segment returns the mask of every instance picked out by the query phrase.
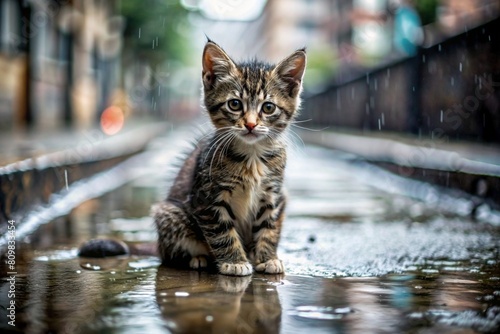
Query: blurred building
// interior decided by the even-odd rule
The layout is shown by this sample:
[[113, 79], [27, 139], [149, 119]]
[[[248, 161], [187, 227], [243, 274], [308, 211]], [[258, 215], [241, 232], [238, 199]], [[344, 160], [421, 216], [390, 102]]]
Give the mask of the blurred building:
[[5, 129], [32, 126], [43, 129], [52, 129], [65, 124], [80, 127], [87, 127], [94, 123], [102, 111], [110, 102], [110, 98], [117, 83], [119, 53], [121, 46], [121, 32], [123, 23], [116, 14], [118, 0], [103, 1], [97, 0], [0, 0], [0, 70], [5, 74], [0, 82], [0, 128]]
[[437, 10], [437, 17], [440, 27], [447, 32], [454, 34], [463, 32], [466, 28], [470, 29], [475, 27], [482, 23], [495, 19], [500, 14], [500, 2], [496, 0], [440, 0]]
[[[443, 40], [480, 24], [491, 20], [499, 15], [499, 2], [495, 0], [441, 0], [429, 1], [424, 4], [408, 0], [268, 0], [261, 15], [256, 19], [240, 22], [235, 20], [237, 8], [234, 1], [210, 1], [206, 0], [199, 3], [209, 2], [218, 3], [219, 20], [207, 19], [200, 25], [201, 30], [225, 47], [237, 58], [246, 58], [259, 55], [275, 62], [296, 48], [307, 46], [309, 52], [310, 70], [329, 61], [333, 64], [322, 69], [339, 70], [341, 75], [347, 68], [364, 67], [372, 67], [381, 63], [386, 64], [406, 55], [399, 52], [393, 43], [395, 32], [395, 16], [398, 8], [402, 6], [413, 7], [420, 11], [425, 10], [435, 21], [425, 29], [430, 43], [437, 43], [438, 38]], [[222, 21], [224, 12], [231, 13], [230, 21]], [[416, 38], [415, 43], [421, 42], [422, 38]]]

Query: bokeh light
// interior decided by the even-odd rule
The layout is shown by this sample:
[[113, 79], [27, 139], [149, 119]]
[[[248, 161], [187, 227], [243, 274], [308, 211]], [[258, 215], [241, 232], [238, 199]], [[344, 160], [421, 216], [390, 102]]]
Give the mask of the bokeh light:
[[125, 119], [124, 114], [121, 108], [117, 106], [111, 106], [104, 110], [101, 116], [100, 123], [101, 128], [103, 132], [107, 135], [113, 135], [119, 132], [123, 127]]

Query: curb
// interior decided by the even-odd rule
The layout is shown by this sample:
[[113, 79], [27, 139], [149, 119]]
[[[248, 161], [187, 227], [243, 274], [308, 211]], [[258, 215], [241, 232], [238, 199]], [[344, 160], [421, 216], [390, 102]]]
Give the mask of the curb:
[[[154, 123], [134, 127], [111, 137], [103, 135], [84, 139], [80, 138], [74, 142], [68, 142], [65, 146], [69, 148], [14, 162], [0, 168], [0, 235], [4, 234], [8, 221], [12, 219], [22, 221], [22, 217], [34, 206], [47, 204], [51, 196], [58, 193], [75, 182], [89, 177], [112, 167], [132, 156], [144, 150], [152, 139], [165, 132], [168, 123]], [[96, 134], [101, 133], [95, 129]]]
[[[482, 202], [490, 205], [496, 209], [500, 209], [500, 165], [496, 164], [500, 159], [500, 150], [486, 146], [469, 143], [462, 143], [459, 150], [451, 150], [442, 145], [438, 146], [425, 145], [425, 142], [414, 140], [411, 144], [402, 142], [403, 138], [390, 139], [368, 134], [352, 134], [325, 132], [313, 133], [300, 131], [300, 136], [305, 142], [353, 154], [357, 157], [379, 166], [392, 173], [408, 178], [428, 182], [443, 187], [462, 191], [479, 198]], [[474, 152], [472, 159], [467, 152]]]

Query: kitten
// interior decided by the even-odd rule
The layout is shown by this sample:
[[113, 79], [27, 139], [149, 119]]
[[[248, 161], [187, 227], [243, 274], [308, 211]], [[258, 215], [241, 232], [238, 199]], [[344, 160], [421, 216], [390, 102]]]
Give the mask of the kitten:
[[[205, 107], [215, 128], [214, 132], [199, 141], [194, 149], [184, 162], [165, 201], [152, 207], [152, 212], [158, 233], [158, 248], [163, 264], [197, 269], [215, 265], [220, 274], [242, 276], [250, 275], [253, 270], [271, 274], [284, 273], [284, 266], [277, 256], [277, 249], [286, 201], [283, 185], [283, 180], [286, 158], [285, 131], [297, 114], [306, 62], [305, 50], [298, 50], [275, 66], [253, 60], [245, 63], [236, 63], [214, 42], [208, 41], [203, 51], [202, 64], [202, 77]], [[88, 242], [80, 248], [79, 255], [86, 257], [100, 257], [129, 254], [142, 254], [146, 249], [118, 241], [96, 239]]]
[[286, 201], [283, 186], [283, 179], [286, 162], [286, 149], [284, 133], [296, 115], [300, 102], [299, 96], [306, 63], [305, 50], [298, 50], [275, 66], [254, 60], [249, 62], [236, 63], [214, 42], [208, 41], [204, 49], [202, 59], [202, 78], [205, 107], [215, 128], [214, 132], [200, 141], [185, 161], [173, 185], [166, 201], [153, 207], [153, 214], [158, 233], [158, 247], [163, 263], [169, 265], [187, 265], [194, 269], [202, 268], [214, 263], [221, 274], [240, 276], [250, 275], [253, 271], [252, 262], [256, 271], [272, 274], [283, 273], [285, 268], [277, 256], [277, 249]]

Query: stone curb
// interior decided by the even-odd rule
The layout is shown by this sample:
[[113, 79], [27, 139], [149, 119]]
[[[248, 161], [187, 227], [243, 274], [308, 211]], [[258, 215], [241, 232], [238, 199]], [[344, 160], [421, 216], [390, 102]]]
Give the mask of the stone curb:
[[475, 151], [474, 159], [469, 157], [463, 152], [450, 150], [440, 146], [430, 147], [423, 142], [415, 141], [411, 144], [395, 139], [382, 138], [368, 134], [355, 134], [335, 133], [324, 131], [311, 133], [303, 131], [299, 134], [305, 142], [353, 154], [359, 158], [375, 164], [393, 173], [409, 178], [432, 183], [439, 186], [464, 191], [479, 198], [496, 209], [500, 208], [500, 165], [489, 161], [500, 161], [500, 151], [484, 147], [484, 152], [478, 152], [480, 146], [476, 144], [461, 144], [464, 152], [469, 151]]
[[13, 219], [22, 221], [23, 214], [30, 210], [33, 206], [47, 204], [51, 196], [61, 191], [73, 183], [113, 167], [127, 158], [144, 150], [150, 140], [165, 132], [168, 123], [156, 123], [138, 126], [111, 137], [104, 136], [98, 140], [85, 142], [84, 146], [76, 142], [67, 144], [70, 148], [49, 153], [9, 164], [0, 168], [0, 235], [4, 232], [7, 225], [7, 221]]

